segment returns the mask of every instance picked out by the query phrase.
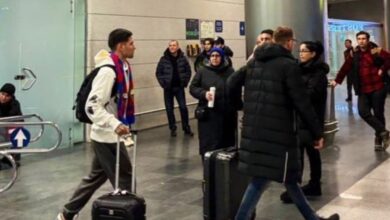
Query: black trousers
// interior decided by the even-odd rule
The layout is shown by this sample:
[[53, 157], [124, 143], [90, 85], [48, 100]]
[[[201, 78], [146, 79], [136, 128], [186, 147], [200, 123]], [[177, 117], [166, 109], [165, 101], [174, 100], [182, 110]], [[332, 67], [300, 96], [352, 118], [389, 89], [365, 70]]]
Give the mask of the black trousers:
[[305, 150], [308, 157], [310, 165], [310, 182], [316, 183], [320, 183], [321, 178], [322, 174], [322, 164], [321, 160], [320, 151], [316, 149], [312, 145], [308, 144], [302, 144], [300, 145], [301, 151], [301, 165], [302, 173], [303, 175], [304, 163], [304, 154]]
[[184, 88], [179, 87], [175, 87], [175, 88], [168, 89], [164, 89], [164, 98], [167, 116], [168, 118], [169, 127], [172, 131], [177, 129], [176, 125], [176, 121], [174, 113], [174, 99], [175, 97], [178, 103], [181, 116], [182, 127], [183, 131], [189, 129], [189, 119], [188, 110], [186, 104], [185, 93]]
[[[69, 201], [64, 207], [63, 213], [67, 219], [70, 219], [81, 210], [99, 187], [105, 183], [108, 178], [114, 188], [115, 182], [115, 173], [116, 151], [116, 143], [113, 144], [109, 143], [101, 143], [92, 141], [92, 147], [94, 150], [95, 155], [92, 164], [91, 170], [88, 176], [84, 177], [78, 187]], [[129, 156], [125, 146], [121, 143], [120, 153], [119, 189], [131, 191], [132, 168]]]
[[347, 75], [347, 97], [348, 99], [352, 99], [352, 91], [353, 85], [351, 73]]
[[386, 130], [385, 125], [386, 123], [384, 114], [384, 110], [385, 102], [387, 94], [385, 88], [381, 88], [383, 89], [370, 93], [364, 94], [360, 94], [358, 98], [358, 108], [359, 114], [364, 121], [372, 127], [375, 131], [377, 136], [382, 132]]

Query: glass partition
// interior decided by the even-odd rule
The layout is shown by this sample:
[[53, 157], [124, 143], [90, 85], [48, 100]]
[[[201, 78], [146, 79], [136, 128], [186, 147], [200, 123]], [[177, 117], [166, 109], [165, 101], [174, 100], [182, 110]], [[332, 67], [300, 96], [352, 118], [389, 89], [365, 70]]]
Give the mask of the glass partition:
[[[72, 109], [76, 93], [85, 73], [85, 0], [33, 0], [0, 0], [0, 85], [10, 81], [17, 87], [16, 96], [21, 103], [23, 114], [39, 114], [45, 120], [54, 122], [58, 124], [63, 135], [62, 147], [67, 146], [73, 146], [74, 142], [84, 141], [83, 125], [76, 121]], [[15, 75], [22, 75], [22, 68], [29, 68], [36, 76], [36, 82], [30, 89], [24, 90], [29, 81], [30, 76], [23, 80], [16, 80]], [[52, 132], [48, 129], [42, 140], [36, 145], [49, 145], [54, 142]]]

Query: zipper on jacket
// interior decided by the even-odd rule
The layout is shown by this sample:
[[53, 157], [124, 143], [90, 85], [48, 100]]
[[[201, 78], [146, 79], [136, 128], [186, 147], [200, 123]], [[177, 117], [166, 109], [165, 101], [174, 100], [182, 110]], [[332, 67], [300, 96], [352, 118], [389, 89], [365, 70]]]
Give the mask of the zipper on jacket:
[[286, 152], [285, 163], [284, 168], [283, 183], [287, 182], [286, 181], [287, 170], [288, 162], [288, 152]]

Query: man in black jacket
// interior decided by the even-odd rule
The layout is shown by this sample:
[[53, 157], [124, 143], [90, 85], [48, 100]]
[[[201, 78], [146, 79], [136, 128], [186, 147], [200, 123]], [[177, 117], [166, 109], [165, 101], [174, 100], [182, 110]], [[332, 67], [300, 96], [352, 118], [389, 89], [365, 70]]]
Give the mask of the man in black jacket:
[[[19, 101], [16, 99], [14, 95], [16, 90], [14, 85], [10, 83], [6, 83], [1, 87], [0, 92], [0, 117], [6, 117], [22, 115], [22, 111], [21, 110]], [[12, 154], [18, 166], [20, 165], [20, 154]], [[1, 163], [7, 164], [8, 166], [12, 166], [9, 160], [5, 158], [1, 159]], [[7, 140], [8, 136], [8, 131], [5, 131], [4, 134]], [[1, 168], [2, 167], [0, 163], [0, 170]]]
[[156, 70], [156, 76], [159, 83], [164, 90], [164, 98], [165, 104], [169, 125], [171, 132], [171, 136], [174, 137], [177, 135], [176, 130], [176, 121], [174, 113], [174, 98], [175, 96], [178, 103], [181, 116], [182, 125], [185, 135], [194, 136], [189, 125], [189, 121], [188, 110], [186, 104], [185, 92], [184, 90], [187, 86], [191, 77], [191, 69], [188, 61], [184, 54], [180, 49], [179, 44], [177, 40], [171, 40], [168, 47], [165, 51], [163, 56], [161, 57]]
[[318, 217], [314, 210], [309, 205], [298, 183], [301, 179], [300, 156], [297, 135], [297, 115], [307, 124], [309, 131], [315, 141], [315, 147], [320, 150], [323, 146], [323, 140], [321, 126], [307, 95], [298, 64], [291, 53], [295, 42], [292, 29], [285, 27], [278, 27], [274, 34], [274, 44], [265, 44], [255, 50], [254, 56], [245, 67], [231, 76], [228, 83], [230, 92], [245, 87], [244, 98], [244, 111], [242, 137], [239, 152], [239, 171], [253, 178], [246, 191], [240, 207], [237, 213], [236, 220], [246, 220], [250, 218], [262, 194], [271, 180], [283, 183], [292, 199], [305, 219], [327, 219], [338, 220], [339, 218], [337, 214], [327, 218]]

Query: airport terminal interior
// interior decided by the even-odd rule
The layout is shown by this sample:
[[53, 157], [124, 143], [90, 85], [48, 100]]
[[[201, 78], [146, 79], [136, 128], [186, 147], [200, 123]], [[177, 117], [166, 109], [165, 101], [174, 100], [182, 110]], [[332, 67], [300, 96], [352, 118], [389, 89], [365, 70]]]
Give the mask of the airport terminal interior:
[[[0, 0], [0, 86], [8, 82], [15, 86], [15, 96], [20, 103], [23, 115], [15, 120], [0, 119], [0, 220], [55, 220], [76, 189], [81, 180], [90, 170], [94, 152], [91, 146], [91, 126], [78, 121], [72, 108], [83, 78], [95, 68], [94, 56], [102, 49], [109, 50], [107, 43], [108, 33], [117, 28], [124, 28], [132, 31], [135, 47], [134, 58], [128, 59], [134, 83], [135, 123], [131, 127], [137, 130], [136, 193], [146, 200], [146, 220], [189, 220], [214, 219], [204, 217], [204, 164], [199, 153], [198, 122], [193, 115], [199, 100], [191, 96], [189, 88], [185, 87], [185, 99], [193, 136], [186, 134], [182, 129], [179, 107], [176, 101], [174, 110], [177, 121], [177, 135], [172, 135], [168, 123], [163, 91], [156, 77], [156, 66], [171, 40], [176, 40], [189, 62], [194, 77], [194, 63], [203, 39], [222, 37], [234, 53], [231, 59], [235, 71], [245, 65], [254, 48], [257, 36], [263, 29], [275, 29], [279, 26], [287, 26], [292, 28], [298, 43], [292, 53], [298, 59], [299, 43], [307, 40], [323, 42], [325, 48], [324, 59], [330, 66], [329, 81], [333, 80], [344, 62], [344, 41], [350, 38], [353, 46], [357, 46], [356, 33], [363, 30], [371, 35], [371, 40], [385, 50], [390, 51], [390, 0], [166, 0], [162, 1], [150, 0], [33, 0]], [[390, 150], [376, 151], [374, 147], [375, 132], [359, 115], [357, 96], [353, 96], [351, 101], [346, 101], [347, 89], [345, 82], [335, 87], [328, 86], [325, 121], [326, 145], [321, 151], [322, 163], [322, 196], [308, 198], [310, 205], [321, 216], [329, 216], [337, 212], [342, 220], [390, 220]], [[286, 190], [281, 183], [272, 182], [256, 207], [256, 220], [295, 220], [304, 219], [294, 204], [284, 204], [279, 197]], [[91, 220], [92, 203], [95, 199], [113, 190], [112, 184], [108, 181], [97, 190], [79, 214], [78, 220]], [[17, 151], [22, 153], [16, 170], [3, 162]], [[310, 180], [309, 161], [305, 156], [303, 184]], [[388, 125], [390, 116], [389, 90], [384, 107]], [[128, 152], [132, 161], [133, 147], [128, 147]], [[11, 132], [18, 127], [24, 127], [16, 132]]]

